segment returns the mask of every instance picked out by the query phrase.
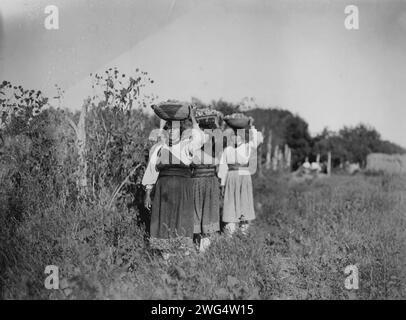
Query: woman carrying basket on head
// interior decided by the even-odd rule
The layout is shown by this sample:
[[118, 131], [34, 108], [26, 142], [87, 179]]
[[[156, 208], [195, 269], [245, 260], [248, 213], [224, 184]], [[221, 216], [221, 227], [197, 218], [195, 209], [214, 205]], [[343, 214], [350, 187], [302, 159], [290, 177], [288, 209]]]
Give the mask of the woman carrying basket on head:
[[[166, 134], [166, 141], [160, 146], [155, 148], [150, 157], [142, 182], [146, 189], [145, 204], [147, 208], [152, 209], [151, 213], [150, 240], [152, 247], [165, 249], [169, 246], [168, 239], [177, 239], [181, 238], [192, 244], [194, 223], [193, 192], [192, 172], [190, 166], [194, 153], [201, 148], [204, 143], [204, 133], [200, 130], [195, 118], [195, 112], [193, 108], [189, 107], [189, 112], [193, 127], [189, 134], [185, 134], [186, 125], [184, 121], [167, 121], [163, 129]], [[151, 192], [154, 186], [155, 192], [153, 202], [151, 199]]]
[[203, 252], [210, 246], [210, 236], [220, 230], [220, 185], [217, 171], [222, 148], [218, 148], [218, 144], [222, 144], [222, 136], [219, 123], [222, 116], [220, 112], [210, 109], [198, 109], [196, 113], [200, 128], [210, 132], [209, 137], [201, 149], [195, 153], [191, 166], [193, 170], [192, 178], [193, 182], [194, 206], [194, 232], [199, 244], [199, 251]]
[[[250, 128], [242, 128], [232, 127], [233, 132], [231, 142], [224, 150], [220, 161], [219, 174], [224, 195], [224, 200], [222, 220], [225, 225], [225, 232], [232, 235], [238, 227], [245, 234], [248, 230], [249, 224], [255, 217], [253, 194], [253, 190], [251, 176], [255, 171], [256, 167], [256, 154], [258, 145], [263, 141], [262, 133], [256, 130], [252, 125]], [[253, 123], [253, 118], [247, 119], [247, 127]], [[229, 126], [233, 124], [230, 120]]]

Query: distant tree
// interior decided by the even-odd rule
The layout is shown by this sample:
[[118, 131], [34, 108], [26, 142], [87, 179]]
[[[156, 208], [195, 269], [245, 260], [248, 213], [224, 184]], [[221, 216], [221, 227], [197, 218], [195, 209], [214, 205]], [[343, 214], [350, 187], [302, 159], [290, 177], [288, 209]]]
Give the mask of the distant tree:
[[[286, 110], [279, 109], [273, 108], [256, 108], [250, 110], [244, 113], [254, 118], [254, 123], [255, 127], [259, 130], [264, 130], [264, 145], [268, 145], [269, 133], [272, 132], [272, 136], [271, 147], [273, 149], [268, 151], [273, 152], [277, 146], [282, 147], [287, 143], [286, 128], [288, 120], [293, 117], [292, 113]], [[262, 148], [263, 152], [262, 157], [265, 158], [266, 156], [267, 148]]]
[[305, 158], [305, 157], [309, 155], [312, 149], [312, 139], [308, 131], [308, 124], [303, 119], [298, 116], [294, 116], [287, 119], [286, 123], [285, 132], [285, 138], [288, 145], [292, 150], [292, 166], [295, 170]]
[[359, 163], [361, 166], [365, 166], [366, 158], [369, 153], [377, 152], [389, 154], [400, 153], [400, 154], [405, 153], [405, 149], [395, 144], [388, 141], [382, 140], [377, 130], [370, 126], [364, 124], [360, 124], [354, 127], [348, 127], [346, 126], [337, 132], [330, 131], [326, 128], [319, 134], [313, 138], [313, 154], [321, 153], [321, 160], [325, 160], [328, 151], [332, 151], [332, 165], [335, 167], [346, 161], [355, 162]]
[[245, 97], [240, 101], [239, 105], [241, 110], [247, 111], [255, 109], [259, 107], [257, 103], [256, 102], [255, 98], [251, 97]]
[[345, 146], [344, 139], [335, 132], [324, 128], [322, 132], [313, 138], [313, 150], [312, 154], [315, 155], [320, 154], [320, 161], [327, 161], [327, 156], [328, 152], [331, 152], [332, 158], [332, 166], [337, 167], [351, 157]]
[[367, 155], [372, 152], [377, 152], [381, 143], [380, 135], [377, 130], [372, 127], [368, 126], [364, 124], [360, 124], [354, 127], [345, 127], [339, 131], [339, 135], [343, 140], [345, 148], [349, 155], [349, 162], [356, 162], [363, 166], [365, 165]]
[[236, 104], [230, 103], [221, 99], [217, 101], [212, 101], [211, 106], [215, 109], [221, 112], [225, 115], [228, 115], [237, 112], [241, 112], [239, 106]]
[[[225, 115], [237, 112], [241, 112], [254, 118], [254, 124], [257, 129], [265, 132], [265, 136], [264, 145], [266, 145], [269, 138], [268, 133], [272, 130], [272, 143], [271, 147], [274, 149], [277, 145], [282, 148], [286, 143], [292, 150], [292, 157], [291, 162], [294, 169], [309, 155], [312, 149], [312, 140], [308, 130], [308, 126], [307, 122], [297, 115], [293, 115], [290, 111], [284, 110], [277, 108], [245, 108], [241, 110], [240, 105], [227, 102], [223, 100], [213, 101], [212, 104], [216, 109], [224, 113]], [[264, 147], [263, 153], [260, 157], [264, 158], [266, 150]]]
[[384, 153], [389, 154], [402, 154], [406, 153], [406, 149], [396, 144], [386, 140], [382, 140], [380, 143], [376, 152]]
[[210, 106], [199, 99], [195, 97], [192, 97], [191, 101], [194, 106], [198, 108], [206, 108]]

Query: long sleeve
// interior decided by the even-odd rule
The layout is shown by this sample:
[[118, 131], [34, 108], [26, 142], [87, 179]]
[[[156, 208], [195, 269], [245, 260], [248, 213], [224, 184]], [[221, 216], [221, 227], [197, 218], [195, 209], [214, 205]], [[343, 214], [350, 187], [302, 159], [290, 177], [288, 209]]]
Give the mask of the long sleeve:
[[150, 155], [149, 161], [142, 180], [142, 185], [149, 189], [155, 184], [158, 178], [159, 174], [160, 173], [156, 170], [156, 166], [158, 159], [158, 153], [162, 146], [162, 144], [158, 145], [154, 145], [151, 150]]
[[190, 140], [188, 144], [188, 152], [192, 155], [193, 155], [195, 151], [200, 150], [205, 143], [206, 143], [209, 138], [209, 136], [202, 131], [197, 124], [195, 127], [194, 125], [191, 131], [191, 135]]
[[255, 149], [256, 148], [262, 143], [263, 143], [263, 137], [262, 132], [261, 132], [254, 128], [253, 128], [251, 129], [250, 129], [252, 133], [252, 140], [249, 141], [249, 145], [250, 147]]
[[219, 177], [221, 181], [221, 185], [224, 186], [225, 184], [226, 179], [228, 171], [227, 156], [226, 157], [227, 147], [223, 152], [221, 157], [220, 160], [218, 170], [218, 177]]

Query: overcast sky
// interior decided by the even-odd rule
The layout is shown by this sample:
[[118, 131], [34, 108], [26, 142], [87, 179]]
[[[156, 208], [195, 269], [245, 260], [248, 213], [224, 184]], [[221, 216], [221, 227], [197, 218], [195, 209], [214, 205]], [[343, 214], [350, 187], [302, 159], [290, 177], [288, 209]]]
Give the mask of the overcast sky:
[[[237, 103], [244, 97], [254, 97], [260, 105], [273, 107], [278, 106], [299, 114], [308, 122], [312, 133], [320, 131], [326, 126], [334, 130], [361, 122], [373, 125], [385, 138], [406, 146], [406, 135], [403, 122], [406, 118], [406, 0], [331, 1], [213, 0], [28, 0], [0, 0], [0, 78], [52, 94], [55, 82], [66, 90], [66, 106], [76, 109], [90, 92], [89, 74], [114, 66], [129, 74], [138, 67], [148, 72], [155, 82], [149, 89], [163, 99], [172, 98], [189, 99], [192, 95], [206, 102], [221, 98]], [[358, 5], [360, 17], [360, 30], [347, 30], [344, 26], [344, 7], [350, 4]], [[44, 8], [51, 3], [59, 8], [59, 30], [46, 30], [44, 26]]]

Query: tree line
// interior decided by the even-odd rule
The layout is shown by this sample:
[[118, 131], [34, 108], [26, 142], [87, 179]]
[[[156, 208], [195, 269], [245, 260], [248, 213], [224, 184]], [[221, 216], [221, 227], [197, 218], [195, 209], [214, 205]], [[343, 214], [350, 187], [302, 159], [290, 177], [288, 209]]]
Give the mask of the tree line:
[[[310, 135], [307, 122], [298, 115], [286, 110], [278, 108], [266, 108], [259, 106], [247, 107], [242, 104], [235, 104], [227, 102], [223, 100], [213, 101], [209, 104], [205, 104], [195, 97], [192, 101], [199, 106], [210, 106], [220, 111], [226, 115], [235, 112], [241, 112], [253, 117], [255, 120], [255, 125], [258, 130], [263, 130], [265, 138], [264, 145], [271, 135], [272, 139], [272, 147], [283, 147], [286, 143], [292, 151], [292, 169], [295, 170], [308, 157], [310, 161], [315, 161], [319, 153], [321, 161], [326, 161], [328, 152], [332, 153], [332, 167], [336, 168], [342, 165], [347, 161], [351, 163], [359, 163], [361, 167], [365, 166], [367, 155], [371, 153], [402, 154], [406, 152], [406, 149], [392, 142], [382, 139], [380, 133], [373, 127], [369, 125], [361, 123], [355, 126], [345, 126], [338, 131], [334, 131], [324, 128], [321, 133], [314, 136]], [[265, 150], [263, 150], [262, 158], [266, 157]]]

